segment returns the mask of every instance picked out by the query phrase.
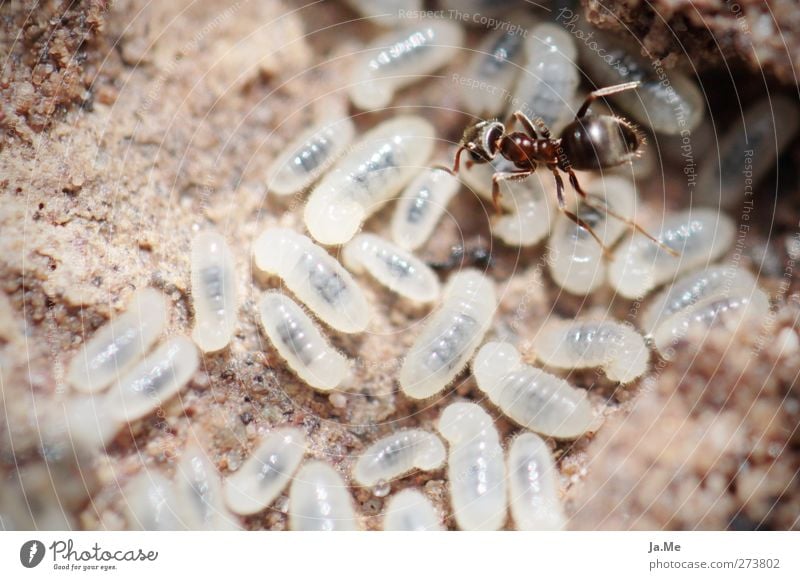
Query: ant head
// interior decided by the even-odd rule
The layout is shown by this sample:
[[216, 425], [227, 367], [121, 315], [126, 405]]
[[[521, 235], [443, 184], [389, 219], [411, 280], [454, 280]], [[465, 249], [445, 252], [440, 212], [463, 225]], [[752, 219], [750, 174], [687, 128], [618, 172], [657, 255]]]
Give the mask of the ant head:
[[484, 163], [492, 161], [497, 155], [499, 148], [498, 143], [505, 133], [505, 128], [503, 124], [495, 120], [493, 121], [479, 121], [468, 126], [465, 130], [462, 137], [460, 145], [469, 152], [472, 159], [475, 163]]

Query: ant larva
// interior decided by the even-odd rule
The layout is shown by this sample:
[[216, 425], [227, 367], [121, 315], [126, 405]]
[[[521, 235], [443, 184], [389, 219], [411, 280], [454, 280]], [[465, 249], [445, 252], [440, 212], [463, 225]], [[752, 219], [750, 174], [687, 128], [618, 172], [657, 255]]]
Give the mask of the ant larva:
[[[567, 208], [563, 193], [564, 185], [560, 172], [567, 173], [571, 184], [584, 203], [625, 223], [675, 256], [675, 251], [656, 239], [635, 222], [613, 211], [603, 202], [599, 208], [580, 185], [575, 170], [595, 171], [620, 165], [639, 155], [644, 138], [633, 124], [622, 117], [589, 113], [589, 107], [596, 99], [637, 88], [641, 82], [635, 81], [604, 88], [591, 92], [578, 111], [574, 120], [561, 131], [558, 138], [553, 138], [544, 123], [540, 122], [538, 132], [530, 118], [521, 111], [514, 112], [506, 122], [481, 120], [467, 127], [456, 152], [453, 166], [450, 171], [455, 174], [459, 171], [461, 154], [467, 150], [471, 158], [467, 164], [492, 162], [498, 154], [515, 165], [515, 170], [493, 173], [492, 197], [496, 210], [500, 212], [500, 181], [520, 181], [532, 175], [541, 164], [553, 173], [556, 183], [559, 209], [576, 224], [588, 231], [609, 256], [609, 252], [589, 223]], [[515, 121], [522, 125], [524, 132], [508, 132]]]

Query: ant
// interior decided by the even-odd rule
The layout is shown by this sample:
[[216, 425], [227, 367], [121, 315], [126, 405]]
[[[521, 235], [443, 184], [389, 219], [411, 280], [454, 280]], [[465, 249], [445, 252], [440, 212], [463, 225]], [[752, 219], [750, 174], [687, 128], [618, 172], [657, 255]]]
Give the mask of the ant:
[[[562, 130], [558, 138], [552, 138], [550, 131], [539, 119], [539, 133], [532, 122], [522, 111], [515, 111], [506, 122], [481, 120], [466, 127], [456, 152], [452, 169], [445, 168], [455, 175], [459, 171], [461, 155], [465, 150], [470, 154], [467, 167], [475, 163], [489, 163], [499, 155], [516, 165], [514, 171], [494, 173], [492, 192], [495, 209], [500, 212], [500, 181], [521, 181], [533, 174], [539, 165], [543, 165], [554, 174], [559, 208], [572, 221], [589, 232], [600, 245], [607, 257], [609, 252], [589, 223], [567, 208], [563, 193], [564, 184], [560, 171], [568, 174], [571, 185], [587, 206], [598, 209], [580, 185], [575, 170], [598, 170], [618, 166], [631, 160], [640, 154], [640, 147], [646, 142], [637, 127], [623, 117], [589, 114], [589, 107], [595, 100], [624, 91], [636, 89], [641, 82], [635, 81], [608, 87], [591, 92], [577, 112], [575, 119]], [[603, 203], [603, 211], [638, 231], [673, 255], [677, 254], [647, 232], [635, 222], [611, 210]], [[523, 127], [524, 132], [507, 132], [516, 120]]]

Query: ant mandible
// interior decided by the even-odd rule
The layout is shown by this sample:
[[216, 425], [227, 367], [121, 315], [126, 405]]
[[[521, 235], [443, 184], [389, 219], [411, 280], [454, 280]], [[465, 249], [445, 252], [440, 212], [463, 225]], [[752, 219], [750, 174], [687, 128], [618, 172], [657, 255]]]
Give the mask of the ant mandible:
[[[461, 154], [466, 150], [469, 154], [468, 168], [473, 163], [488, 163], [495, 159], [498, 154], [515, 165], [515, 171], [494, 172], [492, 192], [495, 209], [500, 212], [500, 181], [522, 181], [535, 172], [539, 165], [543, 165], [554, 174], [559, 208], [572, 221], [589, 232], [608, 256], [609, 252], [589, 223], [567, 208], [563, 193], [564, 184], [560, 171], [568, 174], [571, 185], [586, 205], [598, 209], [579, 183], [575, 170], [595, 171], [620, 165], [639, 155], [644, 139], [632, 123], [619, 116], [589, 114], [589, 107], [597, 99], [628, 90], [636, 89], [640, 83], [635, 81], [595, 90], [589, 94], [578, 111], [574, 120], [563, 129], [558, 138], [552, 138], [549, 129], [540, 122], [538, 133], [531, 119], [521, 111], [514, 112], [505, 123], [482, 120], [467, 126], [456, 152], [453, 167], [448, 170], [455, 174], [459, 171]], [[640, 232], [670, 253], [676, 255], [675, 251], [663, 244], [632, 220], [616, 213], [603, 204], [602, 210]], [[506, 132], [515, 121], [520, 123], [525, 132]]]

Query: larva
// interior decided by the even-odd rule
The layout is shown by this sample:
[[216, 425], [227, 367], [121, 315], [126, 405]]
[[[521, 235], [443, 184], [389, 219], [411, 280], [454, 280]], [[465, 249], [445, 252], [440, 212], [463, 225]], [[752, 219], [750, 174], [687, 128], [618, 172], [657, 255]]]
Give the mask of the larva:
[[473, 363], [473, 372], [478, 386], [503, 413], [520, 425], [537, 433], [561, 439], [575, 439], [590, 431], [594, 431], [598, 426], [585, 392], [571, 386], [564, 380], [540, 369], [523, 364], [519, 352], [510, 344], [490, 341], [480, 349]]
[[353, 504], [345, 482], [339, 474], [329, 465], [321, 461], [311, 461], [302, 467], [292, 481], [289, 499], [289, 528], [296, 531], [352, 531], [357, 529]]
[[573, 369], [601, 367], [609, 379], [625, 384], [630, 383], [647, 372], [650, 353], [642, 336], [632, 328], [627, 325], [610, 320], [596, 321], [567, 320], [548, 323], [536, 336], [533, 345], [537, 358], [547, 366], [564, 369]]
[[145, 288], [134, 293], [126, 312], [114, 318], [112, 322], [98, 330], [71, 361], [67, 373], [67, 381], [76, 390], [83, 393], [94, 393], [103, 390], [132, 367], [139, 360], [143, 357], [161, 334], [167, 322], [167, 305], [163, 294], [154, 289]]
[[370, 21], [383, 26], [393, 26], [397, 25], [404, 13], [418, 13], [422, 8], [422, 0], [346, 0], [351, 7]]
[[508, 453], [508, 461], [510, 504], [511, 515], [517, 530], [540, 530], [547, 531], [563, 529], [566, 519], [559, 497], [559, 487], [556, 467], [550, 449], [540, 437], [532, 433], [524, 433], [513, 440]]
[[289, 195], [307, 188], [319, 178], [344, 152], [355, 136], [355, 126], [348, 117], [333, 121], [324, 121], [313, 126], [303, 132], [286, 146], [284, 151], [274, 162], [267, 179], [267, 185], [270, 192], [282, 196]]
[[419, 490], [409, 488], [401, 491], [391, 497], [387, 503], [383, 527], [384, 531], [444, 531], [440, 518], [432, 504]]
[[298, 299], [304, 303], [322, 320], [336, 330], [346, 333], [358, 333], [366, 330], [371, 314], [371, 310], [363, 293], [350, 274], [322, 248], [307, 237], [285, 228], [273, 228], [264, 232], [254, 243], [255, 264], [262, 271], [279, 276]]
[[132, 530], [155, 531], [173, 531], [186, 529], [186, 523], [180, 518], [180, 510], [173, 485], [165, 476], [154, 470], [144, 470], [137, 474], [123, 489], [124, 498], [127, 514], [127, 529]]
[[365, 134], [353, 148], [351, 152], [338, 162], [330, 172], [325, 175], [311, 193], [304, 210], [304, 222], [312, 237], [324, 245], [340, 245], [350, 240], [368, 217], [380, 209], [382, 205], [400, 191], [426, 164], [432, 153], [435, 133], [431, 124], [424, 119], [414, 116], [400, 116], [384, 122]]
[[415, 302], [424, 303], [433, 302], [439, 298], [440, 286], [438, 277], [429, 266], [409, 252], [395, 246], [390, 242], [374, 234], [362, 233], [353, 238], [344, 248], [342, 254], [342, 262], [352, 272], [359, 273], [365, 270], [391, 291]]
[[224, 495], [227, 506], [236, 514], [247, 516], [260, 512], [272, 504], [291, 481], [305, 454], [306, 446], [305, 434], [299, 429], [292, 427], [281, 427], [269, 433], [237, 471], [224, 480]]
[[226, 508], [223, 500], [220, 476], [203, 449], [193, 442], [187, 446], [177, 467], [176, 480], [176, 501], [181, 519], [189, 530], [236, 530], [238, 526]]
[[468, 363], [489, 328], [496, 306], [496, 298], [493, 282], [476, 270], [467, 269], [452, 276], [444, 291], [443, 303], [426, 324], [405, 358], [400, 370], [399, 381], [402, 391], [411, 398], [421, 399], [433, 396], [445, 388]]
[[392, 239], [400, 247], [410, 251], [416, 250], [424, 244], [433, 232], [451, 198], [456, 194], [460, 185], [458, 179], [446, 171], [439, 169], [428, 169], [419, 174], [406, 188], [398, 199], [392, 219], [391, 230]]
[[343, 355], [334, 349], [304, 310], [290, 298], [277, 291], [269, 291], [264, 294], [258, 304], [258, 309], [263, 329], [278, 352], [292, 370], [311, 387], [324, 391], [332, 390], [341, 384], [350, 372], [351, 362]]
[[446, 451], [444, 445], [436, 434], [420, 429], [408, 429], [389, 434], [369, 446], [359, 457], [353, 469], [353, 478], [360, 486], [371, 487], [382, 481], [388, 482], [417, 469], [426, 471], [436, 469], [442, 466], [446, 457]]
[[615, 250], [608, 272], [609, 283], [625, 298], [637, 298], [643, 296], [656, 287], [680, 274], [708, 264], [721, 256], [733, 243], [734, 227], [730, 218], [715, 211], [701, 208], [696, 208], [665, 217], [659, 240], [679, 254], [675, 257], [644, 236], [638, 233], [624, 240]]
[[366, 110], [379, 109], [389, 105], [394, 95], [398, 90], [423, 79], [452, 60], [461, 45], [463, 38], [463, 31], [457, 24], [444, 20], [425, 20], [413, 25], [396, 29], [381, 36], [368, 45], [353, 66], [353, 74], [349, 90], [350, 99], [356, 107]]
[[191, 261], [192, 298], [195, 321], [192, 338], [203, 352], [214, 352], [225, 348], [231, 340], [237, 318], [236, 275], [233, 253], [223, 236], [215, 232], [204, 232], [195, 236], [192, 242]]
[[490, 416], [479, 406], [473, 403], [457, 402], [445, 408], [439, 420], [439, 431], [450, 444], [447, 470], [452, 506], [456, 522], [460, 529], [472, 531], [490, 531], [499, 529], [505, 524], [507, 509], [507, 483], [505, 463], [498, 433]]

